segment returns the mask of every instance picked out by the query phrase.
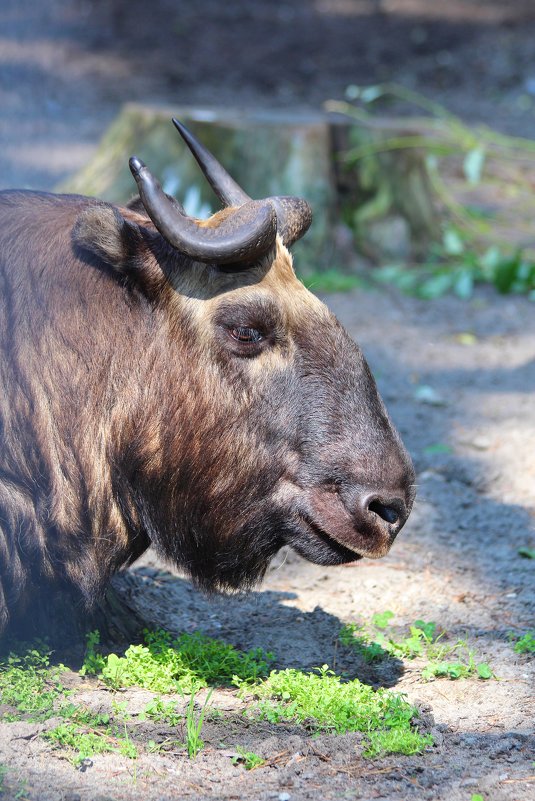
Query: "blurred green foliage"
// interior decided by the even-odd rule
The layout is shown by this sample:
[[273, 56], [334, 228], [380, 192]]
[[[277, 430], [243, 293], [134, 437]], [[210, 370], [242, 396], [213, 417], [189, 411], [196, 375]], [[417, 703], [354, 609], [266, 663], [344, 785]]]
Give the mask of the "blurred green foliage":
[[[442, 106], [417, 93], [396, 84], [381, 84], [374, 86], [349, 86], [346, 91], [347, 102], [329, 102], [328, 110], [344, 114], [352, 120], [359, 134], [356, 146], [350, 147], [344, 156], [345, 168], [365, 174], [383, 158], [387, 168], [375, 190], [377, 195], [365, 205], [378, 217], [391, 211], [392, 195], [388, 165], [392, 165], [391, 155], [398, 151], [419, 153], [419, 157], [440, 223], [427, 254], [417, 267], [395, 263], [374, 270], [374, 277], [380, 282], [395, 284], [403, 291], [429, 300], [451, 292], [464, 299], [471, 297], [475, 284], [490, 283], [501, 293], [522, 293], [535, 301], [535, 202], [532, 189], [535, 172], [535, 141], [503, 135], [486, 127], [471, 128]], [[396, 116], [383, 123], [377, 115], [393, 104]], [[425, 116], [404, 118], [397, 116], [407, 105]], [[359, 209], [348, 220], [359, 219]], [[412, 197], [407, 185], [407, 196]]]

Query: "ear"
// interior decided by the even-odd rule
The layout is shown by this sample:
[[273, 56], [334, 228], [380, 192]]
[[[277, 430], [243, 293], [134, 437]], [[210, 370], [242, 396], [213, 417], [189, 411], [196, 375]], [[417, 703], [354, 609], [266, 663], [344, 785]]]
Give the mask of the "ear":
[[96, 255], [117, 271], [124, 273], [135, 267], [135, 256], [142, 241], [142, 235], [138, 225], [124, 218], [116, 207], [109, 204], [99, 203], [86, 207], [77, 220], [73, 229], [73, 242], [80, 247]]
[[142, 201], [140, 197], [137, 195], [130, 199], [126, 205], [126, 208], [146, 216], [146, 211]]

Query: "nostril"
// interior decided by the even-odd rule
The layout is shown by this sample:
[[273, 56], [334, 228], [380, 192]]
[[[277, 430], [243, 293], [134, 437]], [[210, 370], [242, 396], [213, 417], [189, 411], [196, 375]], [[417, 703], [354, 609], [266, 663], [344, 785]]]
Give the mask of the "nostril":
[[401, 514], [400, 504], [392, 501], [389, 505], [382, 503], [379, 499], [374, 499], [368, 503], [368, 510], [378, 516], [389, 524], [395, 524], [400, 520]]

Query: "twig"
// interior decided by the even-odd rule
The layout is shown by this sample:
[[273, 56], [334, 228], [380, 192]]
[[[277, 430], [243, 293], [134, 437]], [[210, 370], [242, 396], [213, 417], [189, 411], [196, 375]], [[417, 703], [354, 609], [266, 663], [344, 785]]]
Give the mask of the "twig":
[[331, 757], [328, 756], [319, 751], [313, 746], [311, 746], [311, 749], [312, 753], [325, 762], [330, 762], [332, 761]]

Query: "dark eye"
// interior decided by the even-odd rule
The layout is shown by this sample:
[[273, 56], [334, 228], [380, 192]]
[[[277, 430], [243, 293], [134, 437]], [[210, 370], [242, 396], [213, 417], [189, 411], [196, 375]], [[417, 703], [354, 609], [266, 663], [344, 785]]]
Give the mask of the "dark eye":
[[243, 326], [237, 326], [230, 329], [231, 336], [237, 341], [243, 343], [250, 343], [255, 344], [261, 342], [264, 337], [257, 329]]

